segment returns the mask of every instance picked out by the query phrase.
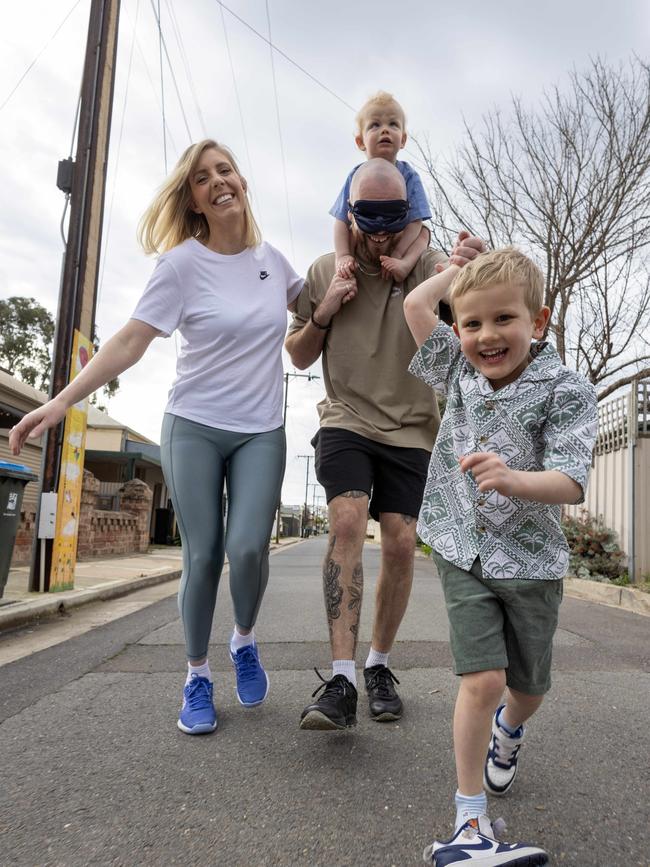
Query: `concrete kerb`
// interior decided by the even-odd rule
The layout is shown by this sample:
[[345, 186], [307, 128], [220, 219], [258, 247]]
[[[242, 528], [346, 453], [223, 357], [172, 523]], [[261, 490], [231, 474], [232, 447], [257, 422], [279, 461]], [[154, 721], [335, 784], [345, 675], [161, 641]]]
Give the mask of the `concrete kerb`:
[[646, 593], [631, 586], [621, 587], [614, 585], [577, 578], [567, 577], [564, 584], [565, 592], [569, 596], [624, 609], [640, 615], [650, 616], [650, 594]]
[[[620, 587], [615, 585], [567, 576], [564, 580], [564, 592], [568, 596], [596, 603], [620, 608], [644, 616], [650, 616], [650, 594], [629, 586]], [[427, 554], [416, 548], [416, 556], [430, 558]]]
[[[18, 628], [36, 620], [63, 614], [71, 609], [97, 601], [108, 601], [151, 586], [179, 579], [181, 575], [181, 569], [172, 569], [117, 581], [92, 587], [36, 596], [23, 602], [17, 602], [0, 609], [0, 633]], [[277, 545], [272, 542], [271, 553], [283, 547], [305, 541], [301, 539], [292, 539]]]

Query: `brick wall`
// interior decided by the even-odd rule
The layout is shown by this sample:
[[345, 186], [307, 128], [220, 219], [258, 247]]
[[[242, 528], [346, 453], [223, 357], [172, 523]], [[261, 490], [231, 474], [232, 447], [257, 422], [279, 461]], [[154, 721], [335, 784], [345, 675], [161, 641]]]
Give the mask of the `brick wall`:
[[20, 522], [16, 536], [11, 564], [12, 566], [21, 565], [26, 565], [30, 564], [32, 540], [34, 536], [35, 529], [36, 513], [33, 511], [26, 511], [22, 510]]
[[[81, 501], [77, 559], [85, 559], [147, 551], [149, 543], [149, 528], [153, 493], [146, 483], [137, 479], [126, 483], [121, 490], [121, 508], [119, 512], [95, 509], [99, 481], [88, 471], [84, 469], [84, 474]], [[12, 566], [27, 565], [30, 561], [32, 540], [35, 532], [35, 512], [22, 512], [12, 559]]]

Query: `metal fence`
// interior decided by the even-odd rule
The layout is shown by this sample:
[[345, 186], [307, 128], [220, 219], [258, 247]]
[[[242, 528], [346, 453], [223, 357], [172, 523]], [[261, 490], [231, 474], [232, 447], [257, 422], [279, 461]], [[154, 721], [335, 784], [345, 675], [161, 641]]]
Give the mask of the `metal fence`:
[[124, 482], [100, 482], [97, 493], [96, 508], [102, 510], [115, 511], [119, 511], [121, 498], [118, 491], [124, 486]]
[[633, 382], [629, 393], [599, 405], [599, 428], [594, 454], [594, 461], [584, 505], [567, 507], [565, 511], [577, 518], [585, 507], [592, 516], [602, 519], [605, 525], [617, 533], [620, 545], [628, 557], [628, 572], [632, 580], [639, 581], [650, 572], [650, 380]]

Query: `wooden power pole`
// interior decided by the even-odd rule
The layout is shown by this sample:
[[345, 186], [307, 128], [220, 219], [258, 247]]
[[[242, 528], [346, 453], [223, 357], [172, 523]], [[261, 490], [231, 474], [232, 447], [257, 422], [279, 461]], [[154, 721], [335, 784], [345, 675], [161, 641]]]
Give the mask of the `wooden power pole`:
[[[77, 145], [74, 162], [64, 161], [61, 166], [68, 169], [68, 180], [62, 179], [65, 172], [60, 172], [59, 186], [71, 195], [69, 227], [60, 290], [54, 346], [50, 396], [55, 396], [67, 385], [73, 373], [73, 346], [76, 334], [84, 343], [93, 342], [107, 165], [114, 83], [120, 0], [92, 0], [81, 91]], [[42, 493], [57, 491], [62, 465], [63, 423], [47, 434], [42, 463]], [[30, 579], [30, 590], [50, 590], [50, 577], [54, 540], [48, 538], [42, 546], [35, 542]], [[82, 445], [79, 470], [83, 477], [83, 449]], [[44, 575], [44, 587], [40, 587], [40, 574]], [[76, 531], [74, 537], [74, 553], [76, 557]]]

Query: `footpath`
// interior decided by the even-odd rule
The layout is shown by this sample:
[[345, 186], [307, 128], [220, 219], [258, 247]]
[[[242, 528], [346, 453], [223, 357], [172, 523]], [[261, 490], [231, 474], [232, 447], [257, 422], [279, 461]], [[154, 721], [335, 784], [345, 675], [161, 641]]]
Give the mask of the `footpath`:
[[[50, 593], [29, 592], [28, 588], [29, 578], [29, 566], [17, 567], [10, 571], [4, 593], [0, 600], [0, 632], [17, 628], [31, 621], [64, 613], [70, 609], [93, 602], [110, 600], [158, 584], [179, 579], [182, 568], [182, 551], [180, 547], [164, 546], [152, 546], [146, 553], [78, 561], [76, 565], [74, 589]], [[297, 538], [290, 537], [271, 543], [271, 550], [301, 541]]]
[[[50, 617], [89, 603], [117, 598], [141, 589], [180, 578], [182, 566], [182, 552], [180, 548], [165, 546], [152, 546], [147, 553], [82, 561], [77, 562], [74, 589], [52, 593], [28, 592], [29, 568], [25, 566], [10, 571], [4, 594], [0, 601], [0, 632], [19, 627], [33, 620]], [[620, 587], [582, 579], [566, 578], [565, 583], [565, 595], [618, 608], [650, 617], [650, 595], [632, 587]], [[299, 538], [290, 537], [271, 543], [271, 550], [299, 542]]]

